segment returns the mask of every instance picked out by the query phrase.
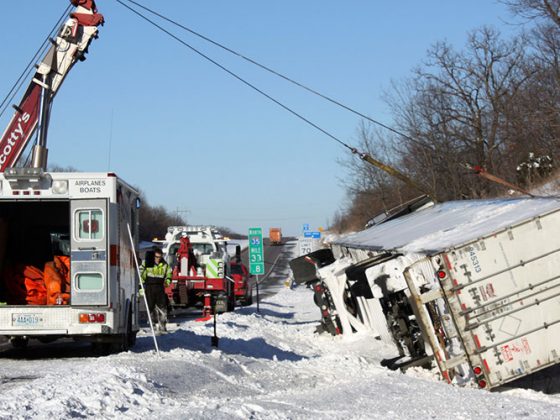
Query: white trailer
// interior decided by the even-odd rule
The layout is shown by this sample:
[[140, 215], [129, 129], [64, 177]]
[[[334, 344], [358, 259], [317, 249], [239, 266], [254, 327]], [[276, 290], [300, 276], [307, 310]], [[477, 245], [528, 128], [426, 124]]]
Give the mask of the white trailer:
[[318, 270], [318, 277], [330, 290], [339, 324], [345, 333], [365, 327], [371, 329], [381, 338], [395, 345], [404, 359], [416, 359], [423, 362], [433, 356], [443, 376], [448, 382], [460, 385], [475, 382], [482, 388], [492, 388], [560, 362], [560, 199], [534, 199], [475, 200], [445, 203], [384, 223], [362, 232], [339, 239], [334, 247], [337, 262]]
[[[137, 299], [138, 281], [135, 265], [139, 207], [138, 192], [112, 173], [46, 173], [38, 168], [11, 168], [0, 174], [0, 270], [2, 276], [0, 283], [0, 335], [9, 336], [15, 345], [24, 346], [30, 337], [46, 341], [67, 337], [103, 344], [100, 347], [114, 351], [125, 350], [134, 344], [138, 328], [138, 310]], [[64, 304], [29, 304], [29, 289], [27, 301], [10, 301], [14, 288], [22, 286], [13, 283], [14, 277], [5, 275], [16, 266], [34, 267], [40, 271], [57, 254], [65, 255], [70, 259], [69, 284], [69, 301]], [[128, 225], [136, 242], [133, 246], [129, 238]]]

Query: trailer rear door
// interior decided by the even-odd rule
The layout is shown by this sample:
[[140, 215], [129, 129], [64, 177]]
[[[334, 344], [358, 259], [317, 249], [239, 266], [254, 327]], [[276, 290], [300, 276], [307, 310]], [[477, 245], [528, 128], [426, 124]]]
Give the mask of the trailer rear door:
[[[432, 258], [434, 270], [444, 293], [440, 294], [454, 324], [454, 334], [458, 334], [464, 351], [480, 386], [494, 387], [560, 362], [560, 213], [554, 212], [521, 224]], [[425, 303], [429, 300], [424, 297], [420, 300]]]
[[108, 301], [108, 276], [107, 264], [108, 222], [107, 199], [79, 199], [71, 201], [71, 272], [72, 278], [71, 293], [71, 305], [107, 305]]

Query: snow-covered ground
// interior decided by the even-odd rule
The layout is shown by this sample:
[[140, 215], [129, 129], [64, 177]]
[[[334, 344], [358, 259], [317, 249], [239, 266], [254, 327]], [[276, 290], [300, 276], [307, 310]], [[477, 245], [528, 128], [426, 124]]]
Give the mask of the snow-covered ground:
[[510, 418], [544, 419], [560, 418], [560, 397], [522, 389], [499, 392], [492, 392], [454, 387], [439, 381], [434, 373], [418, 369], [405, 374], [388, 370], [380, 365], [381, 360], [393, 353], [368, 334], [356, 334], [350, 337], [336, 337], [314, 334], [319, 312], [313, 304], [311, 290], [302, 287], [292, 290], [285, 288], [262, 303], [260, 314], [253, 306], [220, 316], [218, 325], [219, 349], [211, 348], [212, 323], [186, 319], [172, 326], [169, 334], [158, 337], [161, 353], [156, 355], [151, 337], [143, 330], [133, 351], [105, 357], [77, 357], [17, 360], [3, 359], [0, 365], [0, 418], [198, 418], [217, 419], [246, 418], [269, 419], [306, 418], [447, 418], [451, 419]]

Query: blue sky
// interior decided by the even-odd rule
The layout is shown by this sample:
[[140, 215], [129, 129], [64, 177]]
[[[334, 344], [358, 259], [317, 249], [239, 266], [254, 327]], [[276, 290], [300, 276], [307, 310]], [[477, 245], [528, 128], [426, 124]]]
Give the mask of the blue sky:
[[[49, 162], [86, 171], [112, 171], [145, 191], [150, 203], [181, 210], [189, 222], [223, 225], [245, 234], [249, 226], [281, 226], [286, 234], [298, 234], [304, 222], [315, 228], [326, 226], [336, 210], [344, 206], [345, 193], [340, 181], [346, 172], [337, 162], [347, 156], [342, 147], [147, 24], [112, 0], [97, 0], [99, 10], [107, 19], [85, 62], [77, 64], [62, 87], [54, 103], [49, 136]], [[507, 32], [518, 30], [505, 6], [491, 0], [404, 0], [399, 2], [372, 0], [286, 0], [274, 2], [258, 0], [220, 1], [140, 0], [144, 4], [221, 43], [390, 125], [390, 114], [382, 97], [393, 81], [403, 80], [425, 57], [426, 50], [435, 42], [444, 39], [459, 47], [464, 44], [468, 31], [486, 23]], [[67, 5], [67, 0], [21, 2], [3, 1], [0, 8], [3, 19], [0, 28], [1, 67], [0, 96], [2, 100]], [[292, 86], [188, 34], [169, 27], [174, 33], [347, 143], [356, 143], [359, 118]], [[11, 115], [0, 118], [0, 132], [5, 128]]]

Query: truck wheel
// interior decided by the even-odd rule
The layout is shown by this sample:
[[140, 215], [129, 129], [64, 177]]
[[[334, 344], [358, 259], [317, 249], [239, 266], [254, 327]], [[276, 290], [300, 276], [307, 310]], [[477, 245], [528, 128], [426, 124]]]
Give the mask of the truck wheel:
[[118, 341], [111, 343], [110, 347], [110, 351], [113, 353], [127, 352], [135, 343], [136, 337], [136, 332], [132, 332], [132, 314], [129, 306], [127, 313], [127, 327], [125, 333], [118, 335]]
[[128, 346], [127, 350], [135, 346], [136, 341], [137, 331], [133, 331], [132, 328], [132, 314], [130, 309], [129, 308], [127, 327], [127, 342]]
[[244, 298], [242, 302], [242, 305], [245, 306], [249, 306], [253, 304], [253, 292], [251, 288], [249, 291], [248, 289], [248, 293]]

